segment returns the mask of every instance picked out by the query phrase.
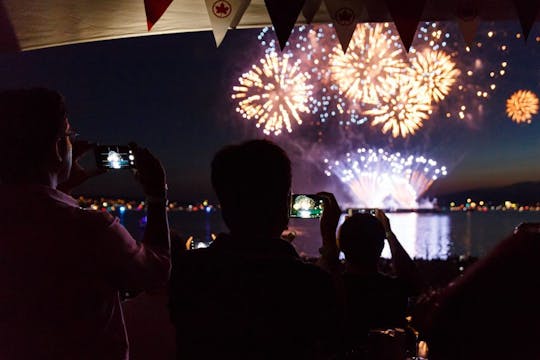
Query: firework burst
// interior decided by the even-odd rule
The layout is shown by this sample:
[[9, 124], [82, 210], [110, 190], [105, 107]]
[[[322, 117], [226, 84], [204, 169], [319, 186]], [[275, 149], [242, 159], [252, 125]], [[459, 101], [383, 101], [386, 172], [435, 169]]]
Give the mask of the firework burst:
[[449, 94], [451, 89], [460, 73], [450, 56], [442, 50], [436, 51], [427, 49], [421, 52], [417, 52], [410, 60], [411, 64], [410, 75], [416, 79], [420, 84], [424, 85], [430, 99], [435, 102], [439, 102]]
[[418, 208], [418, 199], [439, 177], [447, 175], [447, 170], [445, 166], [439, 166], [436, 161], [422, 156], [403, 156], [399, 153], [390, 153], [381, 149], [372, 149], [360, 148], [352, 153], [347, 153], [343, 160], [333, 161], [325, 159], [326, 168], [325, 173], [329, 177], [333, 175], [338, 177], [342, 183], [346, 185], [353, 200], [352, 206], [375, 208], [392, 208], [411, 209]]
[[389, 130], [394, 138], [400, 136], [404, 138], [415, 133], [418, 129], [422, 127], [423, 121], [428, 119], [431, 113], [431, 100], [427, 94], [426, 87], [417, 81], [407, 76], [403, 76], [397, 82], [397, 88], [395, 92], [382, 96], [382, 101], [380, 105], [364, 112], [368, 115], [374, 117], [370, 124], [374, 127], [382, 124], [382, 132], [386, 134]]
[[303, 124], [300, 113], [310, 113], [307, 104], [312, 93], [313, 86], [308, 83], [310, 75], [300, 70], [298, 61], [292, 62], [289, 55], [279, 56], [274, 52], [265, 54], [259, 63], [252, 65], [251, 70], [241, 76], [238, 81], [241, 84], [233, 87], [234, 93], [231, 98], [238, 100], [238, 106], [235, 110], [248, 120], [257, 120], [256, 127], [262, 127], [265, 134], [280, 135], [284, 126], [288, 132], [292, 132], [293, 119], [299, 125]]
[[506, 102], [506, 112], [509, 118], [513, 121], [517, 123], [531, 123], [532, 116], [538, 114], [539, 108], [539, 100], [537, 96], [532, 92], [528, 90], [519, 90], [512, 95]]
[[355, 102], [371, 104], [378, 104], [382, 96], [394, 92], [395, 88], [394, 78], [402, 72], [407, 65], [404, 58], [404, 53], [397, 37], [392, 32], [388, 24], [358, 24], [345, 55], [339, 45], [335, 45], [329, 57], [331, 76], [332, 80], [337, 84], [344, 95]]

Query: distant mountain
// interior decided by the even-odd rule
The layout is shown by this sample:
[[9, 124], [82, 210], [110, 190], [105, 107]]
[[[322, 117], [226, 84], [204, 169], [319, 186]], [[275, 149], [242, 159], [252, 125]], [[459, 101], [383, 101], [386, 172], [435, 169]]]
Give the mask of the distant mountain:
[[524, 182], [502, 187], [492, 188], [483, 188], [464, 191], [449, 194], [431, 195], [429, 196], [437, 198], [437, 201], [440, 206], [445, 206], [454, 201], [457, 203], [465, 203], [467, 198], [471, 198], [474, 201], [478, 201], [482, 200], [489, 203], [496, 204], [501, 204], [505, 201], [511, 201], [523, 204], [532, 205], [530, 204], [540, 203], [540, 182]]

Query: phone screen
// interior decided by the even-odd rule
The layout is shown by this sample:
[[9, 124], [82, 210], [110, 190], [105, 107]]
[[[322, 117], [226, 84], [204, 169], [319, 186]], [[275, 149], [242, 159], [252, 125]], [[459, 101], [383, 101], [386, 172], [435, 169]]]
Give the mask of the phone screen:
[[347, 210], [348, 216], [352, 216], [354, 214], [360, 213], [365, 214], [369, 214], [375, 216], [376, 210], [377, 209], [371, 208], [357, 208], [355, 209], [351, 208]]
[[132, 150], [129, 146], [117, 145], [101, 145], [96, 147], [95, 151], [96, 157], [96, 163], [99, 168], [112, 169], [130, 169], [135, 167], [135, 158], [134, 154]]
[[291, 206], [289, 215], [293, 218], [303, 218], [307, 219], [320, 218], [323, 212], [324, 202], [322, 197], [312, 194], [293, 194], [291, 198]]

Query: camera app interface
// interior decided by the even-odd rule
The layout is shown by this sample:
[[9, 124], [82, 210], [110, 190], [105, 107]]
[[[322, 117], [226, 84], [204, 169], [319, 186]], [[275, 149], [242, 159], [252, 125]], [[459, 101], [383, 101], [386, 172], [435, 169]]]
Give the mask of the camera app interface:
[[323, 210], [323, 200], [319, 197], [315, 196], [303, 195], [293, 195], [292, 199], [291, 206], [290, 216], [300, 218], [320, 218], [322, 214]]
[[108, 169], [126, 169], [133, 168], [135, 164], [135, 158], [132, 150], [127, 146], [101, 146], [98, 150], [98, 166]]

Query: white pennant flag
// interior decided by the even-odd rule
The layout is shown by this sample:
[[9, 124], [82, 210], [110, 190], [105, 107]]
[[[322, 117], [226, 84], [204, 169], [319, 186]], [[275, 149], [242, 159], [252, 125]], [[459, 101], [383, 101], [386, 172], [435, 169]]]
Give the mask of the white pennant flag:
[[343, 52], [346, 52], [351, 39], [357, 24], [363, 13], [363, 1], [359, 0], [325, 0], [325, 3], [330, 16], [334, 24], [335, 30], [342, 47]]
[[247, 8], [251, 0], [205, 0], [206, 5], [215, 40], [218, 48], [225, 36], [227, 31], [231, 25], [236, 26], [239, 22], [243, 14]]
[[236, 15], [230, 25], [231, 28], [234, 29], [237, 27], [240, 22], [243, 15], [247, 9], [250, 4], [251, 0], [247, 0], [245, 1], [241, 1], [237, 11]]

